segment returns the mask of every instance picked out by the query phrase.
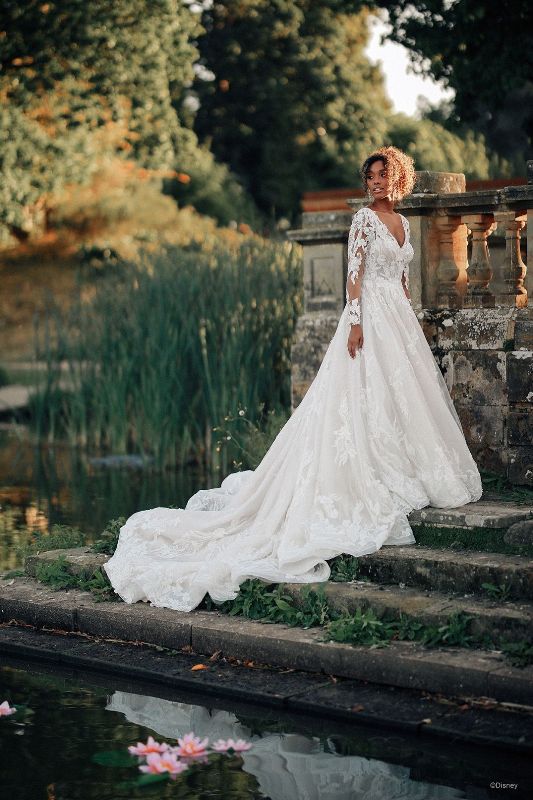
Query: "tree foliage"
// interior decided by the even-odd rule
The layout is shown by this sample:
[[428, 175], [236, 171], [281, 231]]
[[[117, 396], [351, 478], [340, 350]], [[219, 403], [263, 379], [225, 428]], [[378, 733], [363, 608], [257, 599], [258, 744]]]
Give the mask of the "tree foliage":
[[388, 137], [393, 144], [410, 154], [414, 159], [417, 170], [426, 170], [464, 172], [467, 178], [485, 179], [489, 177], [491, 164], [489, 155], [485, 146], [483, 136], [467, 131], [462, 137], [448, 130], [438, 123], [429, 119], [416, 120], [403, 114], [395, 114], [390, 119], [388, 133]]
[[467, 126], [484, 135], [488, 145], [503, 156], [513, 160], [516, 167], [522, 171], [527, 149], [531, 148], [533, 135], [533, 21], [532, 4], [522, 0], [454, 0], [423, 0], [414, 4], [409, 0], [383, 0], [377, 4], [387, 9], [392, 27], [391, 38], [410, 49], [416, 70], [454, 88], [455, 96], [446, 124], [462, 133]]
[[0, 97], [5, 108], [0, 126], [2, 150], [0, 169], [3, 178], [1, 219], [13, 227], [28, 225], [28, 212], [67, 182], [87, 181], [100, 158], [111, 153], [132, 157], [145, 167], [160, 169], [172, 168], [181, 157], [185, 162], [196, 146], [195, 135], [180, 121], [180, 105], [193, 76], [193, 63], [196, 53], [192, 39], [199, 31], [197, 16], [177, 0], [73, 0], [68, 3], [27, 0], [23, 3], [8, 1], [3, 3], [0, 61]]
[[194, 86], [201, 102], [194, 126], [201, 140], [241, 178], [260, 206], [271, 214], [289, 214], [296, 209], [301, 191], [319, 186], [353, 185], [361, 160], [368, 151], [382, 142], [385, 135], [390, 104], [385, 94], [381, 72], [370, 64], [364, 53], [367, 37], [366, 14], [343, 13], [344, 3], [310, 0], [227, 0], [213, 3], [201, 16], [206, 33], [198, 41], [202, 65], [213, 73], [212, 80], [197, 78]]

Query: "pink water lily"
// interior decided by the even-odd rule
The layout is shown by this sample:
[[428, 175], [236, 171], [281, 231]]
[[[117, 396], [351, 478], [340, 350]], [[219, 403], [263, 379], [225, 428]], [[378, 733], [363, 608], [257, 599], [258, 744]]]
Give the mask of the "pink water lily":
[[188, 769], [187, 765], [179, 761], [173, 753], [169, 752], [161, 753], [151, 753], [146, 756], [146, 764], [139, 766], [140, 771], [149, 774], [157, 774], [168, 773], [171, 775], [176, 775]]
[[136, 746], [129, 746], [128, 750], [131, 755], [143, 757], [152, 754], [160, 754], [169, 750], [169, 746], [168, 744], [155, 741], [150, 735], [146, 743], [138, 742]]
[[202, 757], [207, 755], [207, 751], [208, 737], [202, 740], [191, 732], [178, 739], [178, 747], [173, 748], [173, 752], [178, 756], [186, 758], [195, 758]]
[[15, 713], [17, 709], [14, 707], [10, 707], [10, 706], [7, 700], [3, 701], [0, 705], [0, 717], [5, 716], [9, 716]]
[[227, 740], [220, 739], [213, 743], [212, 749], [217, 752], [227, 752], [228, 750], [232, 750], [237, 753], [246, 751], [252, 748], [252, 744], [241, 739], [235, 740], [231, 738]]

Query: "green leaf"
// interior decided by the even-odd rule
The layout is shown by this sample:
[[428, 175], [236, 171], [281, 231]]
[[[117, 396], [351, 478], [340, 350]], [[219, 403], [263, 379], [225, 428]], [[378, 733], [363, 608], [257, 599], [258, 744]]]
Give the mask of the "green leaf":
[[136, 765], [139, 761], [124, 751], [102, 751], [93, 755], [91, 760], [95, 763], [103, 766], [122, 767], [128, 767]]

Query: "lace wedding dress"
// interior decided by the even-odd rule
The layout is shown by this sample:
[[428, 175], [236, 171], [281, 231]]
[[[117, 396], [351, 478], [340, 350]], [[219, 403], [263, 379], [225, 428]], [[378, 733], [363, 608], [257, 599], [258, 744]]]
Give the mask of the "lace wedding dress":
[[[243, 580], [256, 577], [269, 582], [310, 582], [327, 580], [331, 571], [326, 560], [343, 553], [361, 557], [388, 545], [404, 545], [416, 542], [406, 514], [426, 506], [455, 507], [480, 499], [482, 490], [479, 472], [467, 446], [460, 423], [445, 382], [402, 285], [402, 279], [408, 287], [409, 263], [413, 256], [408, 220], [403, 216], [404, 240], [401, 245], [375, 212], [364, 207], [353, 216], [348, 243], [347, 302], [314, 381], [256, 469], [229, 474], [218, 488], [200, 490], [189, 499], [184, 509], [155, 508], [134, 513], [122, 527], [116, 552], [104, 567], [115, 590], [127, 602], [148, 601], [154, 606], [189, 611], [199, 604], [207, 592], [215, 602], [234, 599]], [[353, 360], [346, 345], [351, 322], [361, 321], [364, 343]]]

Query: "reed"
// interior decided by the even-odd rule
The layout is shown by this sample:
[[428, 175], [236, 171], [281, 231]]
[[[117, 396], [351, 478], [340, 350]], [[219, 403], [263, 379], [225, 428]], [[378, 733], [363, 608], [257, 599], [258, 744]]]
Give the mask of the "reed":
[[195, 460], [210, 469], [226, 469], [239, 454], [228, 447], [217, 449], [214, 429], [227, 417], [243, 409], [250, 420], [259, 422], [262, 416], [290, 408], [290, 341], [302, 303], [300, 255], [296, 246], [248, 238], [236, 247], [213, 246], [166, 247], [156, 254], [144, 253], [137, 263], [125, 263], [115, 267], [114, 273], [96, 282], [80, 279], [75, 300], [67, 312], [51, 308], [36, 325], [36, 356], [47, 364], [32, 402], [34, 424], [40, 436], [52, 439], [66, 436], [71, 443], [93, 450], [117, 453], [136, 452], [152, 456], [160, 468]]

